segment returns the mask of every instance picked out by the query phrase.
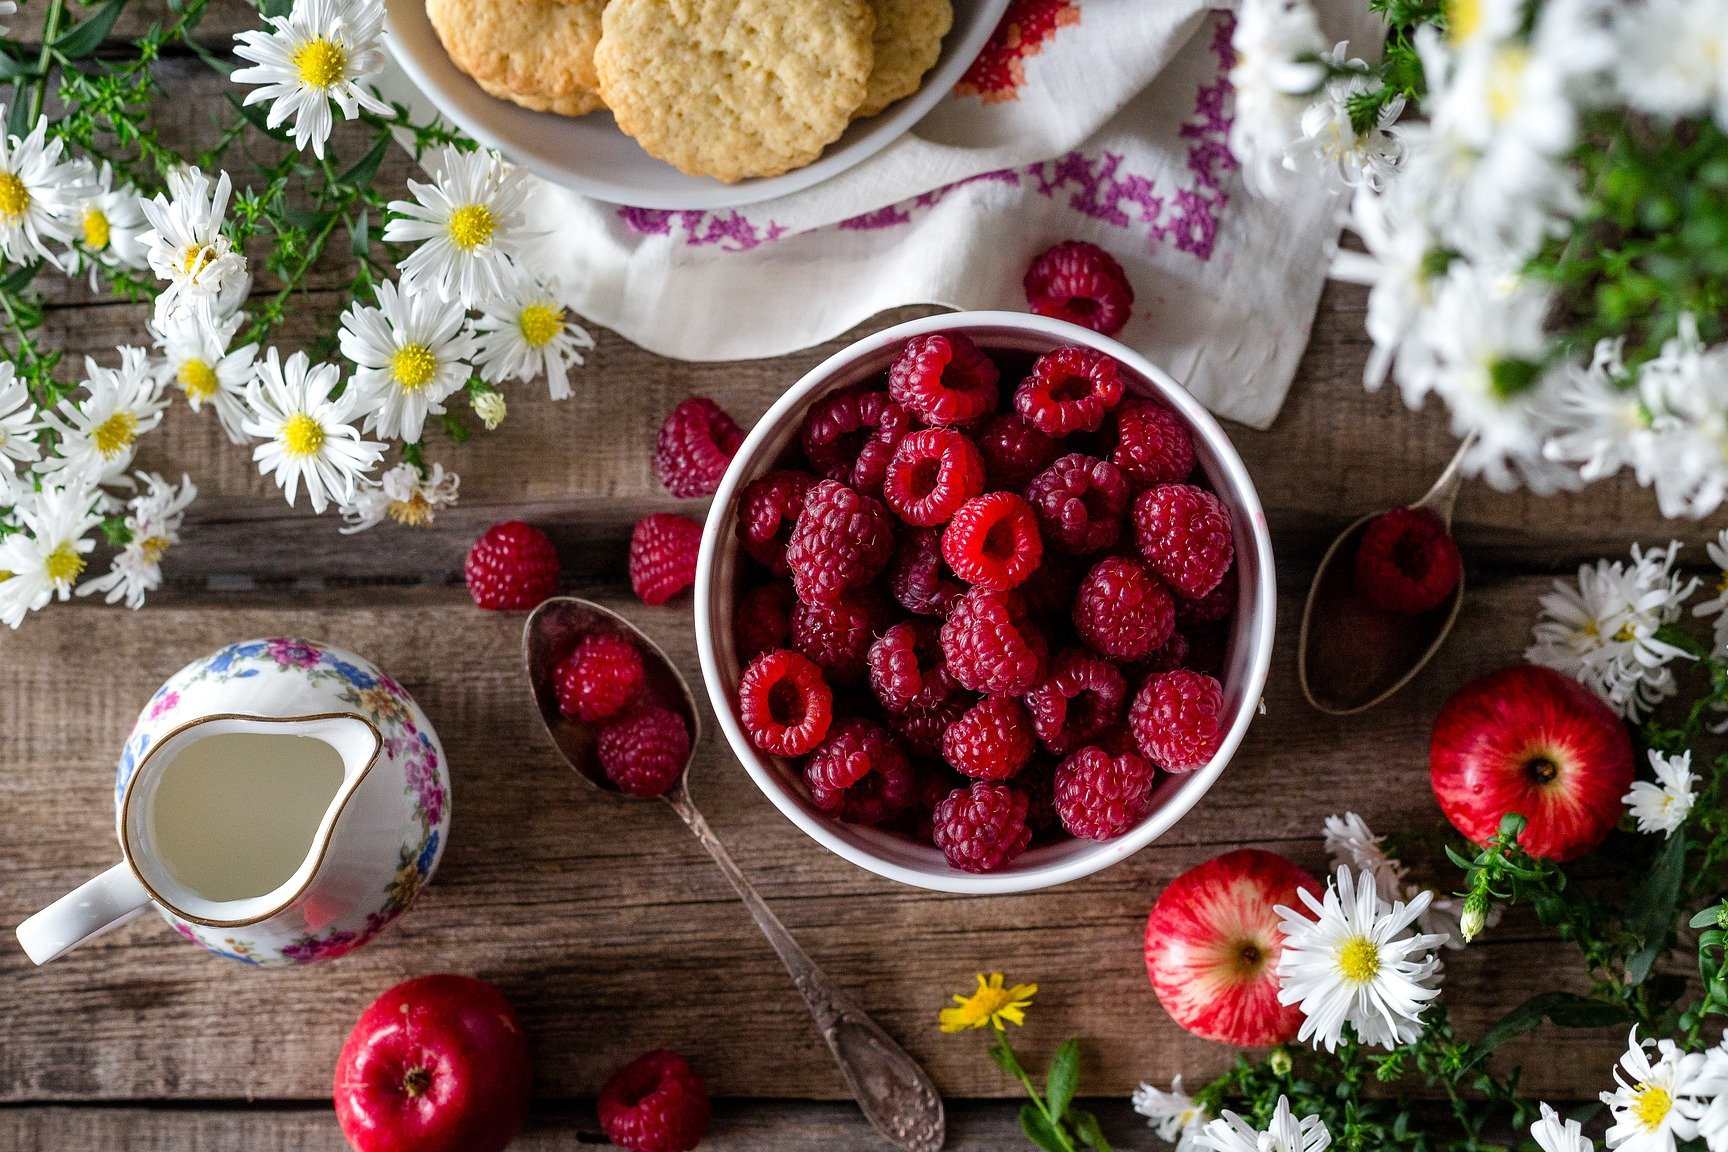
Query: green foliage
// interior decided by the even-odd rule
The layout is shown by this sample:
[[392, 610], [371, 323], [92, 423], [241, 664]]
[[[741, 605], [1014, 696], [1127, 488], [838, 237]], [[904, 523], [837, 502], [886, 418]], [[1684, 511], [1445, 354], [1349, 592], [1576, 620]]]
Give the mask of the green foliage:
[[1113, 1152], [1095, 1114], [1072, 1106], [1079, 1089], [1081, 1056], [1078, 1039], [1070, 1038], [1059, 1046], [1044, 1077], [1045, 1087], [1041, 1094], [1020, 1061], [1004, 1031], [993, 1031], [989, 1054], [1000, 1069], [1020, 1082], [1028, 1098], [1019, 1113], [1020, 1128], [1028, 1141], [1043, 1152], [1078, 1152], [1083, 1148], [1101, 1152]]

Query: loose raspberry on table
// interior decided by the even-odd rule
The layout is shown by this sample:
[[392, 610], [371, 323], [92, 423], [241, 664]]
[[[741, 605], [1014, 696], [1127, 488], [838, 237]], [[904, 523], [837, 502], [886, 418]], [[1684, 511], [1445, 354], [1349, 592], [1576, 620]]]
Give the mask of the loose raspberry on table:
[[1130, 708], [1129, 721], [1136, 742], [1142, 753], [1158, 766], [1172, 773], [1190, 772], [1205, 766], [1214, 756], [1222, 740], [1225, 719], [1223, 695], [1219, 682], [1209, 675], [1185, 668], [1151, 675], [1141, 687]]
[[1169, 483], [1152, 486], [1136, 497], [1132, 512], [1138, 548], [1151, 569], [1179, 595], [1194, 600], [1205, 596], [1216, 588], [1232, 564], [1234, 547], [1230, 513], [1213, 493], [1191, 485]]
[[1041, 681], [1047, 657], [1047, 642], [1027, 614], [1024, 602], [1015, 593], [973, 589], [955, 603], [939, 632], [948, 672], [959, 684], [972, 691], [995, 695], [1021, 695]]
[[973, 778], [999, 780], [1011, 778], [1030, 760], [1035, 750], [1035, 740], [1030, 721], [1019, 702], [1010, 697], [987, 697], [975, 704], [947, 729], [942, 738], [943, 758], [960, 773]]
[[984, 461], [977, 448], [960, 432], [943, 428], [927, 428], [911, 434], [900, 442], [889, 462], [882, 488], [885, 502], [903, 521], [916, 526], [931, 527], [945, 523], [961, 506], [984, 491], [985, 479]]
[[1212, 591], [1197, 599], [1177, 597], [1177, 618], [1179, 625], [1188, 628], [1220, 622], [1229, 618], [1234, 614], [1239, 594], [1237, 580], [1227, 579], [1220, 582]]
[[1097, 458], [1076, 453], [1061, 457], [1030, 481], [1025, 494], [1036, 514], [1043, 537], [1056, 547], [1077, 555], [1111, 548], [1120, 537], [1131, 493], [1127, 480], [1115, 465]]
[[621, 712], [641, 695], [645, 686], [645, 667], [641, 653], [632, 640], [618, 632], [592, 631], [583, 636], [576, 646], [558, 665], [555, 671], [555, 687], [561, 713], [584, 723], [591, 724], [611, 717]]
[[805, 781], [813, 804], [822, 811], [837, 812], [843, 820], [863, 824], [879, 824], [909, 807], [916, 796], [917, 779], [913, 768], [891, 733], [875, 721], [852, 717], [835, 724], [828, 737], [809, 758], [804, 767]]
[[1010, 785], [979, 780], [951, 792], [937, 806], [932, 815], [932, 838], [951, 865], [964, 871], [979, 873], [994, 871], [1004, 867], [1020, 855], [1030, 843], [1031, 833], [1028, 824], [1028, 799], [1024, 792]]
[[914, 428], [910, 414], [885, 391], [852, 388], [825, 397], [813, 405], [801, 429], [801, 443], [812, 466], [826, 478], [845, 483], [860, 491], [875, 494], [881, 490], [885, 471], [898, 443]]
[[1120, 837], [1139, 823], [1149, 813], [1157, 769], [1150, 761], [1135, 753], [1113, 756], [1100, 747], [1088, 746], [1072, 754], [1057, 767], [1054, 780], [1054, 805], [1063, 827], [1072, 835], [1086, 840], [1105, 841]]
[[734, 642], [739, 659], [747, 661], [765, 651], [786, 646], [790, 635], [790, 617], [795, 599], [789, 586], [781, 581], [753, 587], [740, 598], [734, 614]]
[[657, 477], [671, 495], [683, 498], [713, 495], [744, 437], [743, 429], [717, 403], [704, 397], [692, 397], [678, 404], [667, 417], [658, 433], [654, 460]]
[[938, 704], [930, 707], [913, 707], [901, 713], [888, 715], [888, 723], [907, 750], [915, 756], [929, 760], [939, 760], [942, 755], [941, 745], [943, 733], [966, 712], [976, 698], [968, 692], [959, 691]]
[[996, 407], [999, 371], [995, 363], [966, 336], [957, 332], [919, 336], [909, 339], [889, 369], [889, 390], [894, 399], [922, 420], [933, 425], [961, 425], [984, 416]]
[[508, 521], [491, 526], [472, 545], [467, 555], [464, 568], [468, 590], [476, 605], [486, 610], [529, 610], [556, 592], [560, 562], [550, 539], [539, 529], [520, 521]]
[[1431, 511], [1411, 507], [1393, 509], [1372, 519], [1363, 532], [1355, 558], [1354, 570], [1356, 591], [1380, 609], [1401, 614], [1419, 614], [1439, 607], [1450, 598], [1462, 575], [1461, 555], [1443, 520]]
[[1101, 559], [1083, 578], [1072, 608], [1072, 621], [1081, 639], [1099, 654], [1119, 660], [1138, 660], [1152, 655], [1167, 641], [1174, 627], [1175, 609], [1170, 593], [1142, 562], [1128, 557], [1114, 556]]
[[868, 653], [875, 635], [887, 625], [888, 610], [875, 589], [865, 588], [827, 604], [794, 603], [791, 618], [792, 646], [817, 663], [834, 682], [848, 684], [860, 682], [866, 673]]
[[820, 668], [803, 654], [779, 648], [760, 655], [749, 664], [741, 678], [738, 692], [740, 721], [753, 744], [766, 753], [781, 756], [802, 756], [814, 750], [827, 735], [832, 719], [832, 692]]
[[751, 557], [778, 576], [789, 572], [785, 559], [787, 543], [802, 510], [805, 498], [817, 479], [807, 473], [789, 470], [776, 470], [754, 480], [741, 490], [738, 508], [738, 534], [741, 546]]
[[1002, 413], [988, 420], [977, 433], [976, 442], [985, 460], [988, 477], [993, 486], [1007, 488], [1021, 488], [1054, 458], [1058, 450], [1056, 442], [1023, 417], [1015, 413]]
[[850, 590], [869, 584], [883, 569], [894, 554], [895, 542], [889, 513], [879, 501], [833, 480], [822, 480], [810, 489], [785, 551], [796, 596], [805, 603], [832, 602]]
[[710, 1119], [710, 1104], [703, 1084], [682, 1056], [669, 1050], [657, 1050], [640, 1057], [615, 1073], [605, 1082], [598, 1099], [599, 1120], [608, 1140], [629, 1152], [691, 1152], [706, 1134]]
[[993, 591], [1004, 591], [1021, 584], [1036, 570], [1043, 556], [1043, 545], [1035, 514], [1024, 498], [1012, 493], [999, 491], [972, 498], [956, 511], [942, 532], [942, 555], [952, 572], [970, 585]]
[[658, 796], [670, 790], [680, 779], [690, 754], [690, 736], [684, 718], [675, 712], [659, 705], [649, 704], [601, 724], [596, 741], [596, 756], [604, 773], [622, 792], [638, 796]]
[[867, 657], [870, 684], [877, 699], [887, 712], [896, 713], [912, 708], [933, 708], [959, 689], [944, 667], [938, 627], [934, 620], [904, 620], [888, 628], [872, 644]]
[[966, 590], [964, 585], [947, 572], [941, 553], [941, 530], [932, 528], [911, 530], [902, 534], [896, 555], [889, 567], [887, 579], [890, 592], [896, 602], [908, 611], [921, 616], [944, 616], [952, 605]]
[[1103, 249], [1082, 241], [1066, 241], [1050, 248], [1035, 258], [1024, 278], [1024, 287], [1029, 307], [1036, 314], [1065, 320], [1111, 336], [1120, 331], [1132, 314], [1133, 290], [1121, 265]]
[[1129, 397], [1124, 400], [1115, 415], [1116, 437], [1111, 459], [1131, 481], [1140, 485], [1185, 481], [1192, 473], [1197, 462], [1191, 433], [1179, 415], [1161, 402], [1141, 397]]
[[639, 599], [649, 605], [661, 605], [694, 584], [703, 526], [693, 519], [669, 513], [655, 513], [637, 522], [633, 531], [629, 552], [629, 574], [632, 587]]
[[1118, 362], [1102, 352], [1079, 346], [1063, 346], [1041, 355], [1014, 395], [1015, 410], [1045, 434], [1055, 438], [1098, 430], [1111, 410], [1122, 400], [1124, 389]]
[[1122, 673], [1110, 662], [1083, 649], [1065, 649], [1054, 658], [1049, 677], [1027, 694], [1024, 700], [1036, 736], [1047, 750], [1061, 756], [1087, 743], [1121, 719], [1128, 688]]

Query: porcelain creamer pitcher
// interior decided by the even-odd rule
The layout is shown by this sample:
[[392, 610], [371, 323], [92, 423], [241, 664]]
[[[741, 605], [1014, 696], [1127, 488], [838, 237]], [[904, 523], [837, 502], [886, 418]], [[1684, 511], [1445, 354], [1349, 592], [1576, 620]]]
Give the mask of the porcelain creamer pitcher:
[[152, 696], [125, 745], [118, 767], [115, 796], [122, 861], [24, 922], [16, 932], [30, 959], [41, 965], [153, 905], [183, 935], [217, 954], [250, 964], [299, 964], [337, 957], [367, 942], [406, 908], [437, 867], [449, 826], [448, 777], [441, 746], [424, 714], [401, 686], [370, 663], [348, 652], [299, 639], [275, 638], [235, 643], [180, 670]]

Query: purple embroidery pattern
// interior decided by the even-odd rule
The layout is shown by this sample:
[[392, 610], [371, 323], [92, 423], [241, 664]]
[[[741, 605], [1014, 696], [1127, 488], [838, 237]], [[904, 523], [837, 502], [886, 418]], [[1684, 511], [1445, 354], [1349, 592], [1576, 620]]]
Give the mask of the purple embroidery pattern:
[[760, 227], [735, 210], [723, 215], [693, 210], [672, 211], [620, 206], [618, 215], [628, 229], [640, 235], [673, 235], [675, 224], [685, 244], [692, 247], [718, 246], [722, 251], [743, 252], [780, 238], [786, 231], [782, 226], [771, 221], [764, 227]]

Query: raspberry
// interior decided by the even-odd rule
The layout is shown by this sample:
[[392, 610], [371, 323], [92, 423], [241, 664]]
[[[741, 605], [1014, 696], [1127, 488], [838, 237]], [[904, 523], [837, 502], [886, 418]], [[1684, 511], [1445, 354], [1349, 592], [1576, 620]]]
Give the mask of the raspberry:
[[1057, 450], [1056, 443], [1023, 417], [1014, 413], [1002, 413], [992, 418], [977, 434], [976, 442], [986, 462], [987, 473], [995, 487], [1021, 488], [1054, 458]]
[[966, 787], [955, 789], [937, 805], [932, 815], [933, 839], [951, 865], [964, 871], [979, 873], [998, 870], [1016, 858], [1029, 844], [1031, 836], [1027, 823], [1029, 805], [1026, 794], [1006, 784], [976, 781]]
[[1128, 688], [1120, 671], [1108, 661], [1080, 649], [1066, 649], [1053, 660], [1050, 677], [1027, 694], [1024, 700], [1037, 738], [1052, 754], [1063, 755], [1093, 739], [1120, 719]]
[[805, 603], [832, 602], [848, 591], [870, 583], [885, 566], [894, 553], [894, 539], [889, 514], [880, 502], [833, 480], [822, 480], [810, 489], [785, 551], [796, 595]]
[[645, 683], [645, 670], [641, 653], [630, 639], [615, 632], [596, 631], [587, 633], [556, 668], [555, 685], [561, 713], [590, 725], [618, 714], [642, 693]]
[[753, 588], [740, 598], [734, 614], [734, 642], [739, 658], [747, 661], [765, 651], [786, 646], [790, 633], [790, 615], [795, 598], [787, 584], [776, 582]]
[[844, 821], [877, 825], [910, 806], [916, 796], [917, 779], [908, 759], [888, 731], [873, 721], [853, 717], [836, 724], [825, 742], [811, 755], [804, 768], [805, 781], [814, 805], [825, 812], [838, 812]]
[[955, 603], [942, 627], [940, 637], [948, 672], [956, 681], [968, 690], [995, 695], [1019, 695], [1029, 690], [1041, 680], [1048, 651], [1045, 640], [1028, 616], [1023, 602], [1016, 594], [973, 589]]
[[897, 445], [913, 428], [910, 414], [885, 392], [853, 389], [826, 396], [812, 407], [801, 429], [801, 439], [808, 461], [826, 478], [849, 484], [860, 491], [875, 493], [881, 490], [884, 474]]
[[950, 791], [957, 787], [964, 787], [967, 782], [943, 765], [929, 764], [917, 766], [917, 786], [906, 830], [915, 843], [934, 845], [932, 819], [935, 808]]
[[917, 431], [901, 441], [888, 464], [882, 493], [889, 507], [905, 522], [924, 528], [943, 524], [967, 501], [984, 492], [985, 476], [984, 461], [977, 448], [961, 434], [950, 429], [934, 428]]
[[832, 693], [820, 669], [810, 659], [794, 651], [780, 649], [761, 654], [745, 669], [738, 691], [740, 721], [755, 747], [775, 756], [801, 756], [811, 751], [826, 737], [832, 717]]
[[888, 722], [907, 749], [916, 756], [933, 760], [940, 759], [942, 737], [947, 728], [964, 714], [975, 698], [967, 693], [955, 693], [939, 704], [926, 708], [914, 707], [900, 714], [890, 714]]
[[550, 539], [539, 529], [520, 521], [508, 521], [491, 526], [476, 541], [467, 554], [464, 569], [468, 590], [476, 605], [487, 610], [530, 610], [555, 592], [559, 573], [559, 560]]
[[939, 333], [911, 338], [889, 368], [889, 387], [892, 397], [919, 418], [932, 425], [955, 425], [978, 419], [996, 408], [999, 371], [993, 361], [962, 333]]
[[933, 621], [909, 619], [887, 629], [870, 648], [867, 659], [872, 690], [886, 712], [897, 713], [912, 708], [930, 709], [949, 697], [957, 688], [943, 665], [938, 626]]
[[1034, 735], [1026, 713], [1018, 702], [1008, 697], [987, 697], [974, 705], [944, 732], [941, 749], [947, 762], [963, 774], [973, 778], [1002, 780], [1014, 776], [1030, 759], [1035, 749]]
[[604, 1085], [598, 1099], [599, 1120], [608, 1140], [629, 1152], [691, 1152], [706, 1134], [710, 1118], [710, 1105], [703, 1084], [680, 1054], [667, 1050], [658, 1050], [644, 1055], [613, 1074]]
[[1192, 485], [1169, 483], [1156, 485], [1141, 493], [1134, 502], [1133, 517], [1139, 551], [1153, 571], [1180, 596], [1192, 599], [1203, 597], [1218, 587], [1233, 560], [1233, 539], [1230, 514], [1216, 495]]
[[1443, 521], [1431, 511], [1415, 508], [1396, 508], [1373, 518], [1363, 532], [1354, 562], [1355, 586], [1358, 594], [1385, 611], [1402, 614], [1421, 614], [1447, 602], [1462, 576], [1461, 556]]
[[942, 617], [965, 591], [965, 587], [945, 571], [941, 553], [941, 531], [933, 529], [913, 529], [903, 535], [887, 576], [890, 591], [896, 602], [908, 611], [918, 615]]
[[1157, 773], [1154, 764], [1134, 753], [1113, 756], [1098, 746], [1088, 746], [1068, 757], [1056, 770], [1054, 782], [1054, 804], [1063, 828], [1075, 837], [1096, 841], [1107, 841], [1123, 835], [1141, 821], [1150, 810], [1152, 792]]
[[1116, 442], [1110, 458], [1133, 482], [1142, 485], [1184, 481], [1194, 470], [1196, 459], [1191, 434], [1179, 415], [1163, 404], [1146, 398], [1131, 397], [1123, 401], [1116, 415]]
[[807, 473], [777, 469], [747, 484], [741, 492], [738, 508], [738, 532], [740, 544], [751, 557], [777, 575], [786, 575], [789, 571], [785, 559], [787, 542], [802, 509], [807, 493], [817, 480]]
[[1197, 599], [1177, 598], [1177, 622], [1184, 627], [1216, 623], [1227, 619], [1234, 614], [1239, 592], [1237, 582], [1233, 580], [1223, 580], [1211, 592]]
[[1047, 551], [1042, 564], [1018, 589], [1029, 613], [1036, 619], [1053, 621], [1066, 619], [1085, 569], [1066, 553]]
[[1035, 259], [1023, 278], [1028, 305], [1034, 313], [1072, 322], [1110, 336], [1119, 332], [1131, 315], [1134, 293], [1122, 266], [1104, 250], [1083, 241], [1067, 241], [1051, 247]]
[[678, 404], [667, 417], [658, 434], [654, 461], [656, 473], [662, 484], [673, 496], [686, 498], [713, 494], [744, 437], [743, 429], [713, 401], [703, 397], [692, 397]]
[[1191, 772], [1208, 764], [1221, 744], [1224, 706], [1222, 688], [1214, 677], [1185, 668], [1150, 675], [1137, 694], [1130, 709], [1129, 722], [1136, 742], [1142, 753], [1158, 766], [1172, 773]]
[[703, 525], [690, 518], [668, 513], [655, 513], [637, 522], [633, 531], [629, 551], [629, 577], [634, 592], [644, 604], [661, 605], [694, 583]]
[[887, 609], [874, 589], [866, 589], [829, 604], [795, 603], [791, 617], [792, 646], [814, 661], [837, 683], [854, 683], [865, 677], [867, 659], [874, 635], [886, 625]]
[[968, 501], [952, 516], [942, 534], [942, 554], [951, 571], [974, 586], [994, 591], [1006, 591], [1025, 581], [1039, 565], [1044, 550], [1033, 510], [1021, 496], [1006, 492], [992, 492]]
[[[1190, 643], [1186, 635], [1178, 631], [1173, 631], [1167, 641], [1155, 652], [1141, 662], [1140, 667], [1149, 672], [1169, 671], [1185, 665], [1189, 659]], [[1181, 602], [1178, 600], [1178, 620], [1181, 614]]]
[[1174, 627], [1175, 608], [1171, 595], [1141, 562], [1130, 558], [1112, 556], [1100, 560], [1083, 579], [1072, 606], [1072, 620], [1081, 640], [1100, 654], [1120, 660], [1138, 660], [1154, 654], [1168, 639]]
[[1077, 346], [1063, 346], [1042, 355], [1014, 394], [1014, 409], [1045, 434], [1058, 439], [1078, 432], [1098, 431], [1110, 411], [1121, 401], [1124, 392], [1118, 364], [1114, 359], [1093, 349]]
[[1016, 779], [1014, 786], [1026, 795], [1028, 802], [1027, 824], [1032, 834], [1032, 843], [1066, 838], [1054, 805], [1054, 765], [1047, 762], [1035, 762], [1022, 771]]
[[1119, 537], [1130, 496], [1129, 484], [1115, 464], [1079, 453], [1063, 456], [1035, 477], [1027, 488], [1026, 496], [1036, 513], [1043, 536], [1055, 546], [1079, 555], [1112, 547]]
[[690, 755], [690, 737], [684, 718], [669, 709], [651, 703], [600, 726], [596, 743], [596, 756], [607, 777], [623, 792], [637, 796], [658, 796], [672, 788], [680, 779]]

